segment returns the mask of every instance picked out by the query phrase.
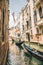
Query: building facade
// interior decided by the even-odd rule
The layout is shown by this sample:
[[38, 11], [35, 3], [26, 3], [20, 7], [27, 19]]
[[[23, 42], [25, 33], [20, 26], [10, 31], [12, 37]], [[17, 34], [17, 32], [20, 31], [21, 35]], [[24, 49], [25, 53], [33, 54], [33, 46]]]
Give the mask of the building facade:
[[11, 27], [10, 29], [9, 27], [9, 43], [12, 43], [12, 40], [16, 39], [15, 38], [15, 27]]
[[[31, 21], [30, 30], [30, 41], [33, 42], [37, 42], [43, 44], [43, 1], [41, 0], [29, 0], [28, 3], [29, 4], [30, 2], [30, 12], [31, 16], [30, 14]], [[29, 11], [29, 10], [28, 9], [28, 11]], [[29, 25], [28, 24], [28, 26], [29, 26]]]
[[[19, 19], [21, 24], [22, 25], [21, 29], [22, 27], [22, 36], [23, 40], [33, 42], [37, 42], [43, 44], [43, 0], [26, 0], [28, 1], [26, 5], [21, 11], [18, 19]], [[21, 18], [20, 19], [20, 17], [21, 17]], [[21, 22], [22, 22], [23, 23], [21, 23]]]
[[[8, 33], [9, 21], [9, 0], [0, 0], [0, 56], [1, 54], [0, 58], [1, 56], [0, 61], [0, 65], [5, 65], [5, 58], [7, 54], [8, 46]], [[3, 62], [2, 63], [2, 61], [3, 61]]]
[[38, 1], [34, 0], [33, 0], [34, 8], [33, 6], [34, 14], [34, 22], [36, 30], [36, 35], [35, 36], [37, 37], [35, 37], [39, 43], [43, 44], [43, 0], [36, 0]]
[[[20, 16], [18, 16], [16, 20], [16, 22], [18, 22], [16, 26], [15, 27], [15, 35], [17, 39], [20, 34], [21, 34], [20, 29]], [[20, 15], [20, 14], [19, 13], [19, 15]]]
[[30, 3], [27, 3], [23, 11], [24, 12], [23, 15], [24, 13], [23, 17], [24, 17], [23, 21], [22, 25], [23, 23], [23, 32], [24, 40], [26, 41], [30, 41], [30, 32], [31, 22], [30, 9]]

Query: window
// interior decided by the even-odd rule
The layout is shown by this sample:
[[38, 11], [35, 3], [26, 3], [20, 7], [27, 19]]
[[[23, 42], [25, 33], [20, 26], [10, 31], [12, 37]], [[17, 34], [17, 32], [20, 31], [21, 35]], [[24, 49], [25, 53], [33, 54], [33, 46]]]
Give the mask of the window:
[[26, 39], [28, 39], [28, 36], [26, 32]]
[[23, 27], [23, 31], [24, 29], [24, 25], [22, 25]]
[[31, 36], [32, 34], [32, 29], [31, 31]]
[[39, 11], [40, 19], [42, 16], [42, 9], [40, 5]]
[[20, 37], [20, 33], [18, 33], [18, 37]]
[[36, 28], [37, 30], [38, 35], [39, 34], [39, 30], [40, 29]]
[[30, 34], [28, 33], [26, 33], [26, 38], [29, 42], [30, 40]]
[[37, 21], [37, 14], [35, 10], [34, 12], [34, 23], [38, 22]]
[[30, 15], [29, 25], [31, 28], [31, 17]]
[[29, 11], [28, 11], [31, 15], [30, 10], [31, 12], [30, 7], [30, 6], [28, 7]]
[[27, 26], [27, 30], [28, 28], [29, 22], [27, 21], [26, 20]]
[[34, 11], [34, 15], [36, 16], [36, 11]]
[[31, 39], [33, 39], [33, 34], [31, 29]]

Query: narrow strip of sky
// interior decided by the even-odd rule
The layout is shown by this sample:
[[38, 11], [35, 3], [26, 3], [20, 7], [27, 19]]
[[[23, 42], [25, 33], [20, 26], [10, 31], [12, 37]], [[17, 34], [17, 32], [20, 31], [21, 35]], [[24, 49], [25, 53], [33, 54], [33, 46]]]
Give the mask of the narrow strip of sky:
[[16, 16], [17, 14], [22, 8], [23, 7], [25, 6], [26, 2], [26, 0], [10, 0], [10, 10], [11, 14], [12, 12], [16, 12], [15, 13]]
[[9, 6], [10, 12], [9, 25], [10, 28], [15, 26], [17, 24], [15, 23], [14, 22], [13, 18], [11, 14], [14, 12], [15, 13], [15, 17], [17, 17], [17, 15], [20, 11], [26, 4], [26, 0], [10, 0], [9, 3], [10, 3]]

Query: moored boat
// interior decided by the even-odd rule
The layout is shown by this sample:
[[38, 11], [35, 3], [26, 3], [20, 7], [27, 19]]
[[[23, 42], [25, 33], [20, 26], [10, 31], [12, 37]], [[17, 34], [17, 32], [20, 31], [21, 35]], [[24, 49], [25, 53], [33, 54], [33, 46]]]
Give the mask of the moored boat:
[[25, 49], [38, 59], [42, 61], [43, 61], [43, 52], [38, 51], [32, 48], [25, 44], [24, 45]]
[[14, 44], [19, 45], [21, 45], [25, 42], [23, 41], [19, 41], [21, 42], [17, 42]]

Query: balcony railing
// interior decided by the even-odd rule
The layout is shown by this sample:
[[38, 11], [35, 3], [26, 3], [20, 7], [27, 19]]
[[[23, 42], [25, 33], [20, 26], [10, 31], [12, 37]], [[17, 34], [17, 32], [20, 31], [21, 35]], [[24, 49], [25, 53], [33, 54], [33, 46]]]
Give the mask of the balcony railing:
[[[42, 21], [43, 17], [43, 14], [40, 10], [39, 15], [40, 19], [37, 18], [37, 14], [35, 12], [34, 17], [34, 22], [35, 24], [41, 21]], [[37, 19], [38, 19], [38, 20], [37, 21]]]
[[41, 16], [39, 20], [35, 21], [35, 25], [43, 25], [43, 16]]

